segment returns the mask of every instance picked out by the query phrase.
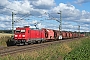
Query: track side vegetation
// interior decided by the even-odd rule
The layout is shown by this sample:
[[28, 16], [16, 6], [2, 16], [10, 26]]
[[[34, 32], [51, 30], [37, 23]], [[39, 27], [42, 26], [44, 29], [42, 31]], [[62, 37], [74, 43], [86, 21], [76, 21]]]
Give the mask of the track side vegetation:
[[80, 42], [82, 43], [76, 47], [70, 52], [65, 56], [64, 60], [90, 60], [90, 38], [88, 38], [86, 39]]
[[0, 47], [7, 47], [7, 40], [8, 42], [11, 38], [12, 34], [6, 33], [0, 33]]
[[[33, 52], [29, 51], [20, 53], [14, 54], [16, 55], [12, 54], [14, 55], [9, 55], [4, 57], [0, 57], [0, 60], [65, 60], [63, 59], [68, 60], [76, 60], [74, 59], [79, 60], [84, 60], [82, 59], [87, 60], [90, 59], [90, 46], [89, 48], [90, 44], [89, 46], [90, 42], [89, 43], [90, 39], [88, 38], [82, 38], [75, 40], [71, 41], [67, 41], [59, 44], [54, 44], [42, 49], [31, 51]], [[81, 59], [79, 59], [80, 57]]]

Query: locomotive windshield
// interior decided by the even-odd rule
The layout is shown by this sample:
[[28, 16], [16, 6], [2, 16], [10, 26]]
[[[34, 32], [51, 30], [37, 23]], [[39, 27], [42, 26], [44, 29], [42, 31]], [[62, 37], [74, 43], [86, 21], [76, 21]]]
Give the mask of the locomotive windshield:
[[16, 33], [25, 33], [25, 30], [16, 30]]
[[20, 30], [16, 30], [16, 33], [20, 33]]
[[22, 33], [26, 31], [25, 30], [21, 30]]

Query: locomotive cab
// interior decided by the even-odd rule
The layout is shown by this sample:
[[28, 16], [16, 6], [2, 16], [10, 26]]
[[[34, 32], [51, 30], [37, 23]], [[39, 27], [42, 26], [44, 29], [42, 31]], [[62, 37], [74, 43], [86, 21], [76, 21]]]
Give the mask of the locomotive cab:
[[17, 45], [18, 44], [24, 43], [25, 45], [25, 41], [26, 43], [29, 38], [28, 36], [30, 35], [28, 35], [30, 28], [26, 27], [27, 28], [18, 28], [20, 27], [16, 28], [14, 35], [14, 39]]

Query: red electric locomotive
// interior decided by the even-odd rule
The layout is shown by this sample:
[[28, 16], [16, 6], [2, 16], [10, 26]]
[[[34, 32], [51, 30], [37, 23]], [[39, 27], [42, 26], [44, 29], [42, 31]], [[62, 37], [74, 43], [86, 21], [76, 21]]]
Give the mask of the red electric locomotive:
[[25, 26], [24, 28], [22, 27], [23, 28], [20, 27], [16, 28], [14, 35], [14, 39], [16, 44], [30, 44], [31, 43], [44, 41], [45, 35], [45, 33], [44, 35], [45, 31], [41, 29], [42, 30], [34, 30], [29, 28], [29, 26]]

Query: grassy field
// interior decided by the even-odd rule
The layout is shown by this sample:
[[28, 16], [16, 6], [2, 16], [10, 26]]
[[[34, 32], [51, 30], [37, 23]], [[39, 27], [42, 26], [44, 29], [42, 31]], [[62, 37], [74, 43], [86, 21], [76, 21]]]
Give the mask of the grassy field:
[[[35, 50], [31, 52], [30, 51], [21, 53], [18, 53], [14, 55], [9, 55], [4, 57], [0, 57], [0, 60], [64, 60], [65, 57], [65, 60], [80, 60], [79, 58], [81, 54], [81, 60], [85, 57], [84, 56], [87, 58], [87, 59], [88, 60], [88, 58], [89, 56], [89, 60], [90, 60], [90, 47], [89, 49], [90, 45], [87, 44], [90, 44], [89, 40], [90, 42], [90, 39], [88, 38], [82, 38], [80, 39], [71, 41], [58, 44], [51, 45], [46, 48], [38, 50]], [[85, 60], [87, 60], [85, 59], [83, 59]], [[84, 45], [85, 44], [87, 45]], [[85, 53], [82, 53], [83, 52]], [[75, 58], [77, 59], [74, 59]]]
[[90, 38], [86, 38], [88, 39], [83, 40], [79, 46], [74, 48], [74, 49], [65, 56], [65, 60], [90, 60]]
[[6, 37], [6, 36], [10, 37], [12, 34], [2, 33], [0, 33], [0, 39], [2, 37]]
[[7, 46], [6, 41], [11, 38], [12, 34], [2, 33], [0, 33], [0, 47], [3, 46]]

